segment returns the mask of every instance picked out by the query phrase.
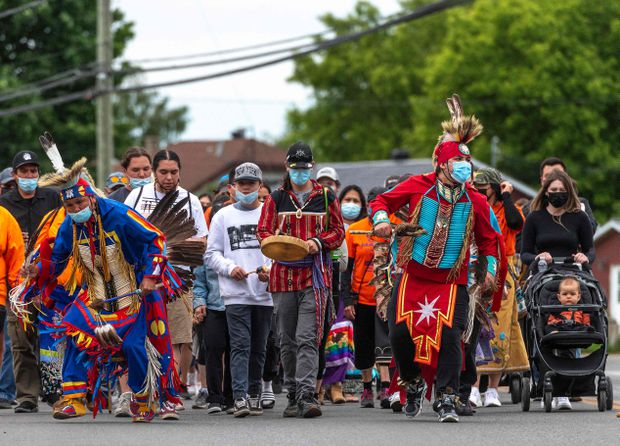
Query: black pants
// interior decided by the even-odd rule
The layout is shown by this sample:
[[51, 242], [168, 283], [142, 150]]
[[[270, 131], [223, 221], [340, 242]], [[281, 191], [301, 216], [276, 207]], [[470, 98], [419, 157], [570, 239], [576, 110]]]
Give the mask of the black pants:
[[[462, 357], [461, 338], [467, 322], [469, 297], [465, 285], [458, 285], [452, 327], [443, 326], [441, 343], [438, 360], [438, 366], [435, 381], [435, 393], [441, 393], [445, 392], [452, 393], [459, 389], [459, 379], [463, 361]], [[414, 362], [415, 346], [405, 322], [396, 324], [396, 310], [398, 287], [399, 283], [395, 285], [388, 309], [389, 335], [393, 354], [402, 379], [408, 381], [413, 380], [420, 376], [421, 370], [420, 365]]]
[[267, 341], [265, 362], [263, 369], [262, 379], [267, 382], [274, 380], [278, 374], [280, 362], [280, 345], [277, 331], [276, 316], [274, 311], [272, 319], [271, 328]]
[[477, 318], [474, 318], [473, 330], [469, 342], [465, 346], [464, 358], [465, 360], [465, 367], [460, 376], [460, 386], [459, 393], [462, 401], [466, 402], [469, 398], [473, 384], [475, 384], [477, 378], [476, 359], [475, 361], [476, 349], [482, 327]]
[[208, 310], [205, 325], [206, 362], [207, 385], [209, 392], [208, 402], [224, 404], [230, 404], [232, 401], [232, 390], [230, 368], [230, 343], [227, 320], [225, 311], [220, 311]]
[[360, 370], [368, 369], [374, 366], [375, 360], [375, 321], [376, 307], [371, 305], [357, 304], [356, 307], [355, 320], [353, 321], [354, 331], [355, 359], [355, 367]]

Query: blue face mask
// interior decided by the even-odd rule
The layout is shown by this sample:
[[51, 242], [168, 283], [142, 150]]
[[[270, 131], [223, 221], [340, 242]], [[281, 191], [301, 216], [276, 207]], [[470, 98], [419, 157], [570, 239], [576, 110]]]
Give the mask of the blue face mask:
[[469, 180], [471, 176], [472, 168], [471, 163], [467, 161], [456, 161], [452, 163], [452, 168], [451, 177], [457, 182], [462, 184]]
[[236, 192], [235, 196], [237, 201], [243, 204], [249, 205], [254, 203], [258, 198], [258, 191], [256, 191], [246, 194], [243, 193], [238, 190], [236, 190]]
[[291, 181], [298, 186], [302, 186], [306, 184], [310, 180], [311, 176], [311, 169], [290, 169], [289, 174]]
[[90, 219], [92, 215], [92, 211], [89, 205], [87, 207], [75, 213], [67, 213], [73, 221], [75, 223], [84, 223]]
[[27, 193], [30, 193], [35, 191], [37, 187], [38, 183], [38, 178], [24, 178], [18, 177], [18, 185], [21, 190]]
[[136, 189], [147, 185], [152, 183], [152, 178], [150, 177], [146, 177], [148, 178], [130, 178], [130, 185], [132, 189]]
[[355, 203], [348, 202], [342, 204], [341, 209], [342, 216], [347, 220], [355, 220], [359, 217], [361, 210], [361, 206]]

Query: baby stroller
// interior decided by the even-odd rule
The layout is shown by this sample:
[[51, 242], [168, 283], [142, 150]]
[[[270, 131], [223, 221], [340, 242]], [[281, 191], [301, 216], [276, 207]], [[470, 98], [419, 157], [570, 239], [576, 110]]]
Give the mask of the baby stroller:
[[[530, 376], [522, 376], [521, 391], [521, 405], [523, 411], [529, 411], [530, 399], [542, 397], [545, 411], [551, 412], [553, 397], [566, 397], [597, 396], [598, 411], [612, 410], [613, 396], [612, 382], [605, 374], [607, 351], [608, 322], [606, 312], [606, 299], [599, 284], [589, 271], [582, 270], [582, 265], [574, 263], [568, 259], [554, 259], [553, 263], [530, 276], [526, 284], [525, 293], [528, 311], [525, 323], [525, 340], [531, 368]], [[590, 316], [590, 326], [574, 331], [569, 330], [551, 331], [545, 329], [550, 314], [557, 314], [565, 310], [574, 311], [582, 311]], [[557, 298], [559, 284], [567, 275], [576, 278], [580, 284], [581, 299], [577, 305], [567, 307], [560, 304]], [[601, 346], [586, 356], [576, 349], [587, 349], [594, 345]]]

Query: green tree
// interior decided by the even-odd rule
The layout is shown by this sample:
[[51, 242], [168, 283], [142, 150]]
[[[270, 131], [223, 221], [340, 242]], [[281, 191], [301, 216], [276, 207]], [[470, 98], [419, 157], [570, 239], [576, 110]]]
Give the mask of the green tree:
[[[321, 56], [298, 61], [291, 80], [312, 88], [313, 104], [306, 110], [293, 109], [289, 114], [285, 143], [301, 137], [315, 145], [324, 160], [385, 159], [391, 148], [402, 146], [418, 157], [428, 157], [440, 132], [440, 122], [449, 116], [443, 99], [456, 92], [461, 95], [466, 113], [478, 114], [486, 130], [472, 145], [474, 155], [483, 161], [490, 162], [490, 137], [500, 137], [501, 156], [498, 165], [502, 170], [535, 186], [538, 181], [538, 163], [547, 156], [558, 156], [565, 160], [570, 174], [578, 181], [581, 194], [589, 198], [599, 219], [620, 215], [619, 185], [620, 155], [616, 145], [620, 137], [620, 104], [617, 86], [620, 82], [620, 2], [592, 2], [585, 0], [505, 0], [477, 0], [470, 6], [460, 7], [400, 26], [392, 30], [325, 51]], [[344, 35], [354, 27], [370, 26], [377, 21], [376, 9], [367, 3], [359, 3], [354, 12], [345, 19], [323, 18], [325, 23]], [[406, 9], [422, 2], [402, 2]]]
[[[311, 88], [313, 105], [306, 110], [292, 109], [287, 116], [288, 132], [280, 143], [287, 144], [297, 139], [303, 139], [309, 142], [320, 158], [332, 160], [356, 160], [388, 157], [392, 149], [403, 146], [406, 130], [411, 124], [412, 107], [408, 99], [410, 95], [420, 91], [422, 68], [422, 62], [426, 53], [440, 45], [442, 37], [442, 19], [440, 15], [428, 17], [413, 23], [370, 35], [356, 41], [331, 48], [316, 56], [298, 59], [295, 64], [295, 70], [290, 80]], [[345, 18], [337, 18], [329, 13], [320, 19], [339, 36], [374, 26], [381, 21], [378, 9], [363, 0], [357, 4], [354, 11]], [[402, 4], [412, 8], [424, 2], [418, 1], [407, 1]]]
[[[81, 68], [83, 73], [93, 69], [96, 56], [96, 10], [94, 1], [72, 0], [58, 0], [46, 2], [36, 7], [0, 20], [0, 96], [19, 88], [34, 84], [53, 75], [75, 68]], [[81, 100], [74, 102], [11, 116], [0, 118], [0, 166], [9, 165], [15, 152], [26, 149], [39, 151], [38, 136], [48, 129], [55, 137], [67, 161], [72, 161], [81, 156], [86, 156], [93, 161], [95, 157], [96, 136], [95, 102], [91, 100]], [[184, 129], [187, 121], [185, 108], [170, 110], [166, 101], [150, 93], [139, 93], [129, 97], [115, 100], [115, 111], [119, 118], [115, 120], [115, 140], [121, 153], [129, 145], [140, 142], [137, 138], [144, 134], [156, 134], [164, 140], [175, 133], [167, 129], [166, 118], [173, 118], [178, 133]], [[23, 97], [0, 102], [0, 109], [37, 102], [94, 87], [95, 77], [88, 76], [77, 79], [74, 83]], [[113, 57], [120, 57], [129, 41], [134, 37], [133, 24], [125, 19], [122, 11], [115, 9], [113, 13]], [[24, 3], [19, 1], [0, 0], [0, 12]], [[142, 113], [126, 109], [138, 103], [143, 107]], [[124, 76], [117, 76], [114, 83], [118, 85], [124, 80]]]

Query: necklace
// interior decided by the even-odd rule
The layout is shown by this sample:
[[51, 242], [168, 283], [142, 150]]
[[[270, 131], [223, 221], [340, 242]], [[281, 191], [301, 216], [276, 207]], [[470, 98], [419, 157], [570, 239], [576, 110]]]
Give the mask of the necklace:
[[302, 217], [303, 209], [310, 203], [309, 196], [308, 197], [303, 205], [304, 206], [298, 207], [296, 202], [292, 195], [289, 192], [289, 197], [292, 203], [296, 210], [295, 215], [297, 219], [301, 219]]

